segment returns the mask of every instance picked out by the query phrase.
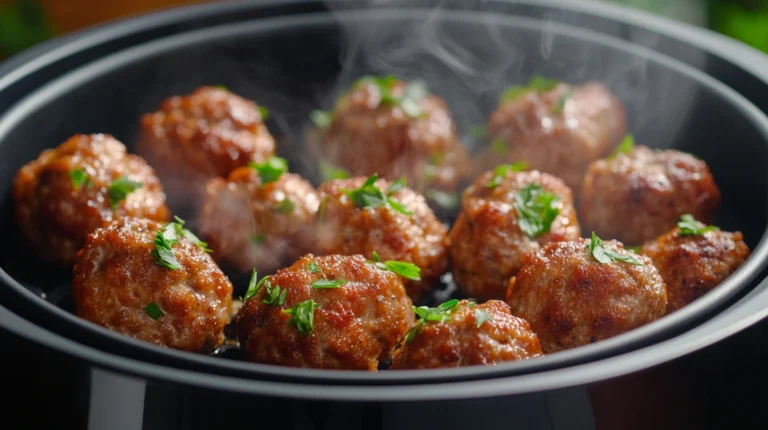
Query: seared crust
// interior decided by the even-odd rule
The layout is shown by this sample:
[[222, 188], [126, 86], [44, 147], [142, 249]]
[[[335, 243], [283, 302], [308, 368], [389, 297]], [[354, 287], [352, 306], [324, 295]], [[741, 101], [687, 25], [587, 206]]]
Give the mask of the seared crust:
[[[303, 255], [310, 251], [313, 243], [315, 218], [319, 204], [319, 198], [311, 184], [296, 174], [286, 172], [276, 181], [262, 184], [257, 171], [247, 166], [233, 171], [227, 179], [215, 178], [210, 181], [206, 189], [206, 196], [198, 222], [201, 235], [214, 251], [213, 256], [220, 265], [233, 268], [240, 273], [250, 272], [255, 267], [260, 274], [274, 273], [277, 269], [290, 265]], [[281, 203], [287, 198], [293, 206]]]
[[[392, 272], [381, 270], [360, 255], [350, 256], [336, 255], [321, 257], [308, 254], [288, 268], [279, 270], [269, 281], [287, 291], [283, 305], [275, 306], [262, 303], [267, 290], [262, 286], [258, 293], [245, 301], [236, 318], [238, 338], [249, 359], [255, 362], [295, 367], [376, 371], [380, 363], [386, 362], [402, 337], [413, 324], [414, 316], [411, 305], [400, 278]], [[306, 336], [289, 323], [291, 316], [283, 311], [312, 298], [316, 304], [312, 331]], [[336, 280], [343, 279], [348, 281], [338, 288], [326, 289], [311, 288], [311, 284], [319, 279]], [[315, 263], [320, 269], [312, 273], [310, 263]]]
[[[489, 189], [485, 185], [493, 176], [493, 171], [481, 175], [463, 194], [461, 211], [450, 231], [450, 262], [454, 278], [464, 294], [482, 301], [492, 299], [504, 299], [509, 278], [517, 273], [525, 257], [548, 243], [580, 238], [581, 232], [576, 216], [571, 190], [558, 178], [538, 171], [508, 172], [497, 187]], [[514, 207], [515, 195], [529, 184], [537, 184], [560, 198], [558, 205], [560, 212], [553, 222], [549, 232], [532, 238], [522, 231], [518, 223], [518, 214]]]
[[[173, 270], [158, 265], [151, 253], [155, 248], [153, 241], [163, 224], [145, 219], [123, 218], [90, 234], [74, 268], [73, 293], [76, 315], [119, 333], [159, 345], [192, 352], [205, 353], [212, 351], [225, 340], [223, 331], [230, 318], [232, 284], [203, 249], [183, 237], [171, 247], [180, 268]], [[165, 314], [155, 320], [144, 308], [155, 302]]]
[[[526, 321], [511, 315], [508, 305], [502, 301], [492, 300], [477, 306], [466, 300], [461, 300], [447, 322], [426, 322], [416, 333], [411, 343], [403, 342], [402, 346], [394, 353], [391, 370], [441, 368], [496, 364], [502, 362], [527, 359], [543, 355], [539, 340]], [[477, 328], [478, 313], [487, 315], [490, 319]]]
[[[373, 252], [377, 252], [382, 260], [394, 260], [412, 263], [421, 268], [421, 281], [409, 280], [405, 283], [408, 293], [415, 303], [427, 292], [447, 269], [447, 254], [449, 243], [446, 226], [439, 221], [422, 196], [408, 188], [404, 188], [392, 194], [392, 198], [412, 212], [410, 216], [397, 211], [389, 206], [359, 208], [342, 190], [360, 188], [367, 178], [356, 178], [328, 181], [319, 187], [321, 206], [317, 229], [317, 252], [324, 255], [335, 254], [349, 255], [360, 254], [372, 260]], [[374, 185], [385, 192], [391, 183], [380, 178]]]
[[721, 194], [705, 161], [700, 160], [689, 154], [674, 150], [654, 150], [644, 146], [636, 146], [628, 153], [597, 161], [590, 166], [583, 184], [582, 198], [579, 209], [579, 216], [585, 230], [594, 231], [601, 237], [612, 238], [629, 245], [640, 245], [661, 235], [673, 228], [682, 214], [691, 214], [697, 219], [707, 223], [713, 223], [721, 200]]
[[[77, 252], [82, 248], [88, 234], [106, 223], [123, 216], [142, 217], [159, 221], [168, 220], [170, 213], [165, 203], [166, 197], [163, 187], [152, 168], [141, 158], [127, 153], [125, 146], [109, 134], [76, 134], [57, 147], [43, 151], [38, 158], [25, 165], [18, 171], [13, 184], [15, 219], [25, 243], [43, 260], [64, 266], [71, 266], [75, 261]], [[112, 209], [108, 188], [113, 181], [123, 176], [141, 183], [141, 187], [129, 194]], [[70, 177], [70, 172], [81, 168], [90, 182], [76, 187]]]
[[709, 231], [699, 235], [680, 235], [680, 229], [676, 227], [653, 241], [646, 243], [642, 248], [642, 253], [650, 257], [666, 283], [668, 297], [667, 314], [677, 310], [692, 302], [718, 286], [746, 261], [750, 254], [749, 248], [744, 241], [741, 232], [727, 232], [719, 230]]
[[632, 253], [615, 241], [604, 241], [604, 247], [625, 256], [630, 255], [642, 261], [642, 265], [621, 262], [599, 263], [589, 252], [589, 240], [580, 239], [573, 241], [552, 243], [529, 256], [517, 275], [510, 280], [507, 301], [511, 308], [512, 314], [527, 320], [540, 339], [544, 353], [551, 353], [600, 341], [629, 331], [653, 321], [664, 315], [667, 302], [666, 288], [663, 279], [649, 257]]

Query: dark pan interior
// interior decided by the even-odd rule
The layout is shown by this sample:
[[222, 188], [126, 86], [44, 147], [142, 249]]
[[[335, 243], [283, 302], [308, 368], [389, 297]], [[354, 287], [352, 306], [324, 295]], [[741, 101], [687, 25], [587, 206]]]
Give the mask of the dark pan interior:
[[[635, 142], [657, 148], [675, 148], [690, 152], [707, 161], [724, 196], [717, 223], [725, 230], [742, 230], [754, 256], [720, 288], [687, 309], [628, 334], [588, 346], [538, 359], [484, 368], [431, 372], [442, 377], [478, 377], [529, 372], [613, 355], [672, 334], [718, 309], [756, 278], [764, 260], [768, 201], [768, 120], [739, 95], [700, 72], [664, 56], [585, 30], [548, 22], [471, 12], [383, 11], [376, 14], [347, 12], [308, 15], [227, 25], [153, 41], [91, 63], [43, 87], [6, 112], [0, 120], [0, 233], [5, 242], [0, 253], [0, 267], [13, 279], [0, 294], [25, 317], [64, 334], [104, 348], [163, 363], [236, 375], [266, 378], [318, 378], [326, 380], [391, 381], [431, 377], [422, 373], [383, 372], [378, 375], [279, 368], [181, 353], [120, 337], [70, 315], [69, 271], [54, 271], [18, 250], [11, 214], [10, 186], [17, 169], [47, 148], [54, 147], [75, 133], [110, 133], [131, 147], [136, 137], [138, 116], [154, 109], [167, 96], [189, 92], [201, 84], [219, 84], [267, 106], [273, 114], [267, 125], [278, 141], [278, 153], [290, 161], [291, 168], [317, 184], [319, 180], [313, 161], [303, 156], [303, 139], [311, 109], [327, 108], [341, 89], [362, 74], [395, 74], [403, 78], [424, 78], [432, 91], [446, 99], [471, 150], [482, 145], [467, 134], [471, 125], [484, 124], [505, 85], [525, 82], [534, 73], [577, 83], [596, 80], [607, 84], [624, 103]], [[451, 287], [448, 283], [432, 301], [444, 300]], [[452, 221], [453, 213], [444, 213], [446, 222]]]

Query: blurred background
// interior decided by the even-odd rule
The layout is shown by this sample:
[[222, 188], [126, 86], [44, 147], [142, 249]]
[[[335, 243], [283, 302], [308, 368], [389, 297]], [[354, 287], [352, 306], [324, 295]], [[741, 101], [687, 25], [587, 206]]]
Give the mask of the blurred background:
[[[211, 2], [217, 0], [0, 0], [0, 61], [46, 39], [110, 20], [188, 4]], [[607, 2], [627, 5], [671, 18], [711, 29], [746, 43], [768, 53], [768, 0], [600, 0]], [[570, 0], [575, 2], [587, 0]]]

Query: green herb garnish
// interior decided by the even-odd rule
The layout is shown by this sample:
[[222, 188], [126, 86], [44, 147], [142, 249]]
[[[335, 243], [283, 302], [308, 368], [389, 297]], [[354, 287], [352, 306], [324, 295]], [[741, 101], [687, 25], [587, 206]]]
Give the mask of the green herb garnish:
[[126, 198], [127, 195], [144, 186], [139, 182], [133, 181], [123, 176], [111, 182], [111, 183], [108, 187], [108, 193], [112, 209], [115, 209], [119, 202]]
[[561, 81], [545, 78], [540, 76], [534, 75], [529, 81], [526, 86], [517, 86], [515, 85], [507, 87], [501, 95], [499, 99], [499, 103], [507, 101], [515, 100], [527, 93], [533, 91], [540, 93], [549, 91], [555, 88]]
[[326, 195], [322, 197], [318, 210], [318, 212], [317, 217], [318, 221], [322, 221], [324, 219], [327, 206], [329, 199], [329, 197], [330, 196]]
[[495, 153], [501, 155], [505, 154], [507, 152], [507, 148], [503, 137], [500, 136], [493, 139], [490, 145], [491, 150]]
[[403, 189], [407, 186], [407, 179], [404, 175], [391, 183], [387, 189], [387, 195], [390, 196], [395, 193]]
[[279, 179], [284, 172], [288, 171], [288, 164], [285, 159], [278, 157], [271, 157], [263, 163], [250, 162], [248, 166], [258, 171], [258, 173], [262, 184], [273, 182]]
[[316, 305], [313, 299], [309, 299], [296, 305], [292, 308], [281, 311], [292, 316], [288, 323], [290, 325], [294, 325], [300, 333], [305, 336], [309, 336], [313, 328], [314, 316], [314, 312]]
[[75, 189], [80, 189], [84, 184], [88, 187], [92, 186], [90, 179], [86, 173], [82, 168], [78, 168], [70, 171], [69, 173], [69, 177]]
[[394, 210], [409, 216], [414, 214], [400, 203], [395, 200], [391, 197], [387, 197], [375, 184], [378, 179], [377, 174], [372, 174], [359, 189], [348, 189], [342, 190], [353, 202], [357, 206], [363, 208], [374, 208], [384, 206], [389, 206]]
[[460, 196], [458, 192], [453, 192], [453, 193], [435, 189], [430, 188], [425, 191], [425, 197], [439, 206], [444, 209], [452, 209], [457, 207], [460, 203]]
[[484, 323], [488, 321], [492, 321], [492, 317], [489, 313], [484, 310], [480, 309], [475, 309], [474, 314], [476, 322], [476, 327], [479, 328]]
[[679, 230], [678, 235], [681, 236], [697, 235], [701, 235], [709, 231], [717, 230], [717, 227], [712, 225], [706, 225], [698, 221], [690, 214], [685, 214], [681, 216], [680, 220], [677, 224]]
[[407, 279], [414, 280], [421, 280], [419, 267], [411, 263], [391, 260], [381, 262], [378, 252], [374, 251], [373, 254], [374, 261], [369, 261], [369, 263], [375, 264], [377, 268], [393, 272]]
[[511, 164], [505, 164], [497, 166], [494, 170], [492, 178], [486, 182], [485, 186], [490, 189], [500, 185], [505, 176], [510, 172], [519, 172], [524, 170], [528, 168], [527, 162], [518, 162]]
[[641, 252], [641, 246], [627, 246], [626, 249], [637, 254], [640, 254]]
[[320, 163], [320, 170], [324, 181], [336, 179], [342, 179], [349, 178], [350, 174], [348, 170], [334, 166], [326, 162], [322, 161]]
[[251, 275], [246, 293], [244, 297], [244, 301], [249, 299], [258, 292], [258, 288], [260, 288], [260, 284], [257, 288], [257, 272], [255, 268], [254, 268]]
[[518, 223], [522, 231], [531, 237], [536, 237], [550, 231], [552, 223], [561, 211], [556, 205], [560, 200], [556, 195], [543, 189], [540, 185], [531, 183], [515, 194], [515, 199], [514, 206], [518, 216]]
[[264, 298], [262, 301], [264, 304], [274, 306], [282, 306], [286, 300], [287, 290], [281, 288], [280, 286], [276, 285], [273, 286], [267, 276], [266, 278], [261, 279], [263, 280], [266, 293]]
[[626, 134], [619, 145], [612, 154], [612, 157], [622, 153], [626, 154], [630, 152], [635, 146], [634, 139], [632, 134]]
[[310, 112], [310, 119], [318, 128], [322, 129], [326, 129], [330, 126], [332, 122], [334, 117], [333, 112], [327, 111], [318, 110], [314, 110]]
[[165, 315], [161, 308], [159, 306], [156, 302], [152, 302], [144, 308], [144, 309], [149, 316], [154, 320], [156, 320], [161, 317]]
[[313, 261], [307, 267], [310, 273], [315, 273], [320, 272], [321, 269], [317, 263]]
[[438, 307], [432, 308], [424, 306], [418, 307], [412, 306], [413, 311], [419, 319], [415, 326], [406, 334], [405, 341], [408, 343], [412, 342], [418, 330], [427, 322], [443, 322], [449, 320], [451, 314], [455, 309], [459, 303], [459, 299], [453, 299], [439, 305]]
[[296, 205], [292, 200], [287, 197], [285, 198], [273, 206], [273, 210], [278, 212], [285, 213], [290, 213], [294, 210]]
[[588, 246], [589, 251], [596, 260], [601, 263], [609, 263], [613, 261], [618, 261], [625, 262], [637, 265], [643, 265], [643, 262], [630, 255], [623, 255], [605, 246], [602, 240], [598, 237], [593, 230], [590, 243]]
[[271, 113], [269, 109], [263, 106], [259, 105], [258, 109], [263, 122], [264, 121], [268, 120], [271, 115]]
[[207, 252], [212, 252], [212, 250], [208, 248], [208, 244], [200, 239], [193, 233], [185, 227], [185, 221], [178, 216], [174, 216], [174, 221], [167, 224], [162, 231], [165, 238], [174, 243], [181, 237], [186, 239], [200, 247]]
[[572, 96], [572, 92], [573, 92], [571, 88], [567, 88], [563, 95], [559, 98], [557, 102], [553, 107], [552, 111], [556, 114], [559, 114], [563, 112], [566, 103], [568, 99]]
[[399, 97], [395, 97], [392, 92], [398, 79], [392, 75], [382, 76], [364, 76], [356, 81], [355, 86], [367, 82], [376, 86], [380, 96], [380, 105], [387, 106], [396, 106], [400, 108], [410, 117], [415, 118], [422, 118], [425, 114], [419, 103], [428, 93], [425, 82], [421, 80], [415, 80], [407, 84], [403, 96]]
[[164, 236], [164, 231], [167, 228], [163, 228], [158, 231], [154, 240], [155, 247], [156, 248], [149, 253], [155, 258], [157, 265], [173, 270], [179, 269], [180, 266], [173, 253], [172, 249], [172, 245], [177, 242], [176, 237], [168, 238]]
[[311, 287], [317, 289], [333, 289], [338, 288], [342, 285], [347, 283], [348, 281], [343, 279], [331, 280], [324, 279], [320, 279], [312, 282]]

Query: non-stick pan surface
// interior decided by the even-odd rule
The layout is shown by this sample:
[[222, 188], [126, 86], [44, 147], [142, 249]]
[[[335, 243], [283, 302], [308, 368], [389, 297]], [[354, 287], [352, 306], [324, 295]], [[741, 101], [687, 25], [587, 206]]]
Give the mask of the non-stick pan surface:
[[[6, 217], [10, 211], [9, 184], [16, 170], [44, 149], [55, 146], [71, 134], [97, 132], [111, 133], [132, 147], [139, 115], [154, 108], [162, 98], [204, 84], [220, 84], [269, 106], [275, 118], [270, 126], [281, 143], [279, 152], [312, 179], [311, 161], [297, 156], [310, 109], [326, 106], [343, 86], [362, 73], [390, 73], [426, 79], [435, 92], [445, 97], [464, 130], [487, 117], [489, 104], [506, 84], [523, 82], [533, 72], [572, 81], [601, 80], [624, 100], [635, 139], [653, 147], [672, 147], [695, 153], [709, 163], [725, 198], [717, 223], [725, 229], [743, 231], [753, 253], [749, 261], [713, 292], [679, 312], [627, 334], [595, 344], [533, 360], [493, 366], [430, 371], [366, 373], [283, 368], [182, 353], [120, 336], [75, 317], [67, 309], [68, 273], [51, 276], [33, 261], [19, 259], [12, 246], [5, 246], [0, 274], [2, 303], [39, 326], [35, 333], [53, 332], [89, 346], [82, 351], [93, 358], [122, 356], [125, 363], [146, 362], [142, 371], [170, 366], [186, 377], [205, 371], [212, 376], [194, 382], [231, 381], [233, 385], [258, 391], [278, 382], [297, 389], [306, 383], [335, 385], [356, 384], [381, 385], [466, 381], [520, 375], [506, 385], [493, 383], [494, 390], [528, 386], [522, 382], [554, 370], [617, 356], [668, 338], [706, 320], [756, 284], [768, 252], [765, 237], [768, 202], [768, 118], [743, 95], [706, 73], [714, 55], [702, 48], [685, 51], [683, 61], [598, 31], [601, 27], [583, 26], [569, 14], [592, 16], [584, 24], [599, 15], [563, 11], [554, 6], [482, 2], [482, 12], [456, 9], [444, 1], [439, 11], [418, 6], [370, 10], [367, 5], [334, 1], [331, 13], [322, 4], [298, 1], [279, 6], [266, 2], [204, 6], [117, 23], [46, 45], [7, 63], [0, 74], [0, 187], [3, 191], [0, 208]], [[630, 31], [633, 27], [613, 18], [602, 18]], [[2, 237], [12, 237], [13, 225], [5, 222]], [[439, 387], [428, 394], [440, 397]]]

